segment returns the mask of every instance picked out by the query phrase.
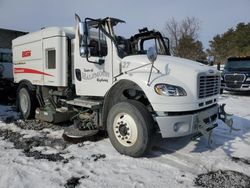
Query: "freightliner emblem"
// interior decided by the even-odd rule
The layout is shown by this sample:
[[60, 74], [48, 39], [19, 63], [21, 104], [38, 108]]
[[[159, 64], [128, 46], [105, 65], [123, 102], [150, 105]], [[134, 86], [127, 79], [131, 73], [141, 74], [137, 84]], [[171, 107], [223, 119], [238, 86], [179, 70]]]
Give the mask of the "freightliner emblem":
[[214, 73], [214, 70], [210, 69], [208, 72], [211, 74]]

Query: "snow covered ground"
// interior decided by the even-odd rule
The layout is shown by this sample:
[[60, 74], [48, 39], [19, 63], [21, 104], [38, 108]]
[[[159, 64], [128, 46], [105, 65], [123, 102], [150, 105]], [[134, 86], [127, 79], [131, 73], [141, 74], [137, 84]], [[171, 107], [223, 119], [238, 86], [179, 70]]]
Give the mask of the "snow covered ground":
[[[240, 131], [229, 133], [229, 128], [219, 121], [219, 125], [214, 131], [213, 137], [214, 141], [212, 148], [208, 147], [204, 138], [201, 138], [197, 141], [190, 141], [191, 138], [159, 139], [156, 146], [152, 150], [147, 157], [137, 159], [121, 155], [113, 148], [108, 138], [103, 138], [97, 141], [88, 141], [78, 144], [69, 144], [60, 139], [63, 131], [60, 127], [55, 127], [47, 126], [40, 128], [37, 125], [34, 131], [32, 127], [22, 126], [21, 120], [13, 124], [13, 120], [17, 115], [11, 106], [0, 105], [0, 187], [19, 187], [31, 188], [36, 187], [68, 187], [76, 185], [79, 187], [109, 187], [158, 187], [195, 187], [194, 181], [197, 175], [213, 171], [222, 170], [233, 170], [244, 174], [250, 177], [250, 165], [246, 163], [250, 160], [250, 96], [245, 95], [233, 95], [226, 93], [220, 97], [220, 103], [226, 103], [226, 111], [233, 114], [234, 126], [240, 129]], [[236, 159], [244, 159], [243, 162]]]

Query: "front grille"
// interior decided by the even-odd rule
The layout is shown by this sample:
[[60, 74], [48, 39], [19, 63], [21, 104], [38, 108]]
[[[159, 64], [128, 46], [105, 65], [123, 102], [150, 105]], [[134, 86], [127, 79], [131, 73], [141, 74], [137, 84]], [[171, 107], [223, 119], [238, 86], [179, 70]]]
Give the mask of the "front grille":
[[243, 82], [245, 79], [245, 75], [243, 74], [227, 74], [224, 76], [224, 80], [227, 82], [235, 82], [235, 81], [239, 82]]
[[241, 88], [242, 84], [243, 83], [239, 83], [235, 82], [236, 83], [233, 82], [231, 83], [226, 83], [226, 87], [231, 88]]
[[220, 80], [220, 76], [218, 75], [208, 76], [204, 75], [200, 75], [198, 81], [198, 96], [200, 99], [208, 97], [219, 94]]

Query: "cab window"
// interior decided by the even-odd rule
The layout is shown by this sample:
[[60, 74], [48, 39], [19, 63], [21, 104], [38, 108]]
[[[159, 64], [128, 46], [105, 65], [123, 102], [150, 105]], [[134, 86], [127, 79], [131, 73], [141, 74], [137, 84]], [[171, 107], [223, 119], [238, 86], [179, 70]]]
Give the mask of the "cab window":
[[56, 67], [56, 50], [54, 49], [46, 49], [46, 61], [47, 61], [46, 63], [47, 69], [55, 69]]
[[102, 57], [107, 56], [107, 44], [106, 37], [102, 31], [98, 28], [90, 28], [90, 37], [89, 46], [90, 56], [98, 57]]
[[166, 54], [165, 50], [161, 41], [155, 38], [151, 38], [151, 39], [142, 40], [141, 43], [141, 51], [145, 53], [145, 55], [149, 47], [155, 47], [155, 48], [157, 52], [157, 54], [164, 55]]

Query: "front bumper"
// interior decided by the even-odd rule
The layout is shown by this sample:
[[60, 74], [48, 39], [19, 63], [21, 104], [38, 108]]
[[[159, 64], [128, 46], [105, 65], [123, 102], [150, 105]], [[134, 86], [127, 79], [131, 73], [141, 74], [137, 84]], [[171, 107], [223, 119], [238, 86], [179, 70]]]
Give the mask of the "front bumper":
[[190, 135], [198, 132], [198, 128], [201, 124], [200, 120], [201, 121], [202, 121], [209, 126], [207, 127], [213, 127], [217, 119], [219, 106], [217, 104], [213, 106], [199, 111], [192, 112], [188, 114], [184, 115], [159, 116], [155, 117], [156, 121], [157, 121], [161, 134], [163, 138], [177, 137]]
[[223, 89], [229, 91], [250, 91], [250, 84], [242, 84], [242, 86], [238, 88], [227, 87], [226, 85], [221, 85], [221, 89]]

